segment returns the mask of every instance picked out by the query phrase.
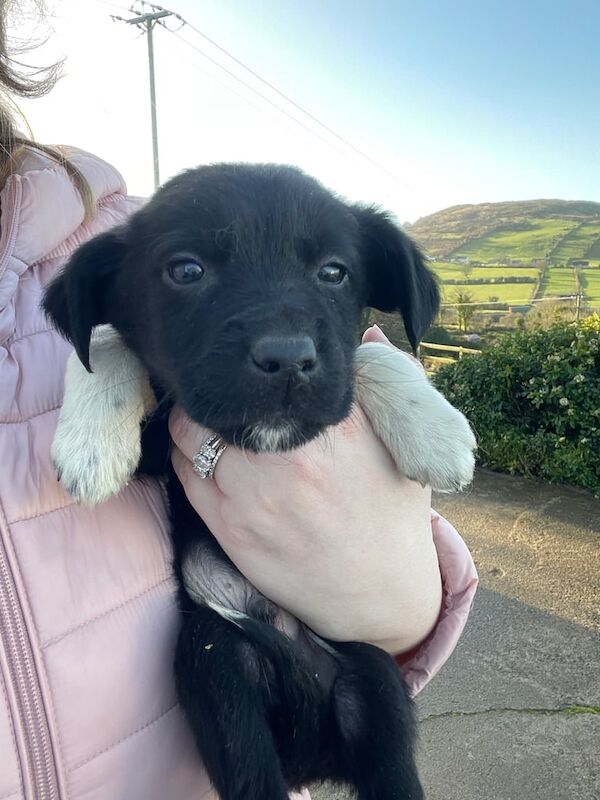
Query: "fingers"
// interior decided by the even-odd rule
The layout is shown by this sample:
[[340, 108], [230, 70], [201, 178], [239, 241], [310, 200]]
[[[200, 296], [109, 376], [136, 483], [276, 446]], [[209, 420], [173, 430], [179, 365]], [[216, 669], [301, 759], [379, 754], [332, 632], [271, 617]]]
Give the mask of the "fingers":
[[175, 406], [169, 417], [169, 430], [172, 440], [182, 453], [191, 461], [198, 452], [204, 442], [212, 432], [192, 421], [179, 406]]
[[[215, 468], [214, 479], [208, 479], [202, 480], [193, 470], [192, 461], [206, 440], [214, 432], [193, 422], [180, 407], [176, 406], [171, 413], [169, 419], [169, 432], [178, 452], [177, 461], [179, 468], [192, 485], [196, 482], [205, 485], [217, 486], [221, 495], [226, 494], [239, 488], [239, 479], [249, 476], [248, 464], [256, 459], [255, 454], [240, 450], [229, 444], [221, 455]], [[187, 465], [182, 464], [182, 460], [187, 460]], [[184, 486], [189, 497], [188, 488]]]
[[377, 342], [387, 344], [393, 347], [392, 343], [390, 341], [385, 335], [381, 329], [377, 325], [373, 325], [364, 332], [362, 339], [362, 343]]
[[379, 343], [386, 344], [402, 353], [402, 355], [409, 359], [414, 363], [419, 365], [420, 368], [424, 371], [423, 366], [420, 361], [411, 354], [395, 347], [390, 341], [379, 327], [375, 324], [365, 331], [362, 338], [362, 343]]
[[[180, 407], [175, 406], [170, 415], [168, 425], [171, 438], [175, 444], [188, 460], [192, 461], [208, 437], [214, 432], [192, 421]], [[222, 471], [223, 464], [242, 460], [247, 461], [255, 455], [247, 451], [243, 451], [229, 444], [219, 459], [217, 470]]]
[[171, 458], [173, 466], [188, 499], [196, 511], [202, 518], [208, 527], [213, 533], [223, 529], [221, 514], [221, 503], [223, 496], [216, 482], [210, 478], [202, 479], [194, 472], [192, 463], [179, 448], [174, 447]]
[[347, 455], [346, 450], [350, 447], [353, 454], [355, 448], [362, 452], [370, 440], [377, 440], [369, 422], [360, 406], [356, 405], [349, 416], [339, 424], [305, 445], [289, 452], [256, 454], [250, 451], [228, 446], [219, 459], [215, 469], [214, 478], [202, 480], [193, 470], [192, 460], [212, 432], [190, 420], [181, 408], [174, 407], [169, 419], [169, 430], [175, 446], [172, 457], [173, 465], [190, 501], [199, 510], [199, 502], [208, 507], [213, 507], [217, 498], [223, 500], [227, 497], [239, 495], [241, 490], [248, 495], [265, 493], [282, 480], [294, 480], [289, 473], [299, 471], [309, 483], [318, 483], [327, 474], [336, 468], [336, 462], [343, 463]]

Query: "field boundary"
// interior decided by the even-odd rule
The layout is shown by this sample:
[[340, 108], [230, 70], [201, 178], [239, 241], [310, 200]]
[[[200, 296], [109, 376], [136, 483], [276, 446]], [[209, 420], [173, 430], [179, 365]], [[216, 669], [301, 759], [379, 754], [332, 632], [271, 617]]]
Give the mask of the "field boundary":
[[[481, 354], [481, 350], [460, 346], [439, 344], [435, 343], [421, 342], [418, 349], [418, 357], [422, 360], [426, 360], [429, 362], [433, 362], [439, 366], [448, 363], [453, 363], [458, 360], [462, 359], [463, 355], [477, 354]], [[449, 352], [457, 354], [458, 357], [438, 356], [420, 352], [423, 347], [435, 351]]]

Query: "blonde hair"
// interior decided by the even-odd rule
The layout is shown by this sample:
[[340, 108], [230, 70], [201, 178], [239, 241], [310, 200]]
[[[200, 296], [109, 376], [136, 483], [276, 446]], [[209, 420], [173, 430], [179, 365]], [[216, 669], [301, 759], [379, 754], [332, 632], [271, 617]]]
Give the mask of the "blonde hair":
[[[19, 114], [12, 97], [36, 98], [46, 95], [54, 86], [61, 74], [62, 61], [45, 68], [32, 68], [15, 59], [15, 55], [34, 48], [38, 43], [32, 42], [18, 48], [11, 47], [7, 32], [9, 19], [23, 10], [15, 11], [15, 5], [22, 7], [22, 3], [11, 0], [0, 0], [0, 188], [14, 171], [17, 157], [26, 146], [45, 154], [65, 169], [79, 192], [84, 206], [86, 219], [91, 216], [95, 208], [95, 200], [89, 184], [83, 174], [58, 148], [40, 144], [34, 140], [33, 136], [28, 137], [21, 134], [17, 129], [16, 118]], [[39, 17], [43, 17], [45, 12], [43, 0], [34, 0], [34, 7]]]

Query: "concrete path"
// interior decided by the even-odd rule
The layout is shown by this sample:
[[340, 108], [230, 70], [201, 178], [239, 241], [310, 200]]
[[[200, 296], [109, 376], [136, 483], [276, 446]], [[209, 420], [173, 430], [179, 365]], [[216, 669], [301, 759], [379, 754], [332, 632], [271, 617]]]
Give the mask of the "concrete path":
[[[468, 542], [480, 572], [481, 584], [469, 624], [452, 659], [419, 699], [420, 737], [419, 762], [428, 800], [600, 800], [600, 502], [584, 492], [482, 471], [469, 491], [461, 496], [436, 497], [433, 505], [453, 523]], [[341, 800], [349, 795], [325, 786], [312, 790], [315, 800]]]

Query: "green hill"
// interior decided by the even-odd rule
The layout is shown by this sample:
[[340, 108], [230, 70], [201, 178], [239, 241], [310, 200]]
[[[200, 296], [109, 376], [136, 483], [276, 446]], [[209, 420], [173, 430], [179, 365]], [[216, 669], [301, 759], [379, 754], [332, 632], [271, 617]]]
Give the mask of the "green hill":
[[551, 263], [569, 264], [573, 259], [586, 259], [594, 263], [600, 263], [600, 203], [588, 201], [534, 200], [455, 206], [420, 219], [405, 228], [430, 256], [439, 259], [468, 258], [472, 261], [496, 264], [513, 260], [528, 262], [546, 259]]

